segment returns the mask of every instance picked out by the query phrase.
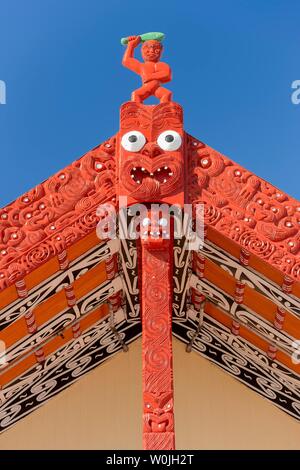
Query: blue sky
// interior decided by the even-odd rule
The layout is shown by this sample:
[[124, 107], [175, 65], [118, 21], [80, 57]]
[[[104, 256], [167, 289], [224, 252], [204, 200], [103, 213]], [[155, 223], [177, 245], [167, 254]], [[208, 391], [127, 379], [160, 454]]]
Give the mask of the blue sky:
[[118, 130], [119, 105], [129, 99], [131, 91], [139, 85], [139, 78], [121, 66], [122, 49], [120, 37], [151, 31], [161, 31], [166, 33], [164, 60], [173, 67], [173, 81], [168, 85], [174, 93], [174, 100], [183, 105], [185, 112], [185, 128], [190, 133], [295, 197], [300, 198], [299, 170], [300, 128], [300, 107], [291, 103], [291, 83], [300, 78], [300, 1], [294, 0], [155, 1], [47, 0], [0, 0], [0, 80], [5, 81], [7, 89], [7, 105], [0, 105], [0, 206], [4, 205], [68, 164]]

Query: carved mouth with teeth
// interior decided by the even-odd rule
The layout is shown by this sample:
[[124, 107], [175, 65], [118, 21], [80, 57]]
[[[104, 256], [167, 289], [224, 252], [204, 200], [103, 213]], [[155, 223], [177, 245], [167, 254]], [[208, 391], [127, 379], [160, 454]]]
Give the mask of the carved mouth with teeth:
[[176, 154], [167, 155], [162, 154], [153, 158], [140, 154], [128, 156], [122, 165], [120, 171], [120, 181], [123, 186], [131, 196], [138, 200], [151, 201], [158, 200], [179, 190], [183, 182], [182, 176], [183, 172], [181, 156]]
[[173, 172], [172, 171], [168, 166], [163, 166], [165, 167], [158, 168], [153, 172], [149, 172], [148, 170], [143, 167], [133, 167], [130, 173], [131, 178], [135, 183], [140, 184], [142, 183], [145, 178], [152, 178], [159, 182], [161, 184], [167, 183], [169, 179], [173, 176]]

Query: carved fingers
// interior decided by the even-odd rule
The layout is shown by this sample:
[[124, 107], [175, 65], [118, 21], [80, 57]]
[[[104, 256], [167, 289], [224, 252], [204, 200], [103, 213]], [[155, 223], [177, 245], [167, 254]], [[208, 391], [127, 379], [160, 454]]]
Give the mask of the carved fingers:
[[128, 39], [128, 45], [130, 45], [134, 47], [137, 47], [139, 43], [140, 45], [141, 39], [141, 37], [139, 36], [129, 36]]

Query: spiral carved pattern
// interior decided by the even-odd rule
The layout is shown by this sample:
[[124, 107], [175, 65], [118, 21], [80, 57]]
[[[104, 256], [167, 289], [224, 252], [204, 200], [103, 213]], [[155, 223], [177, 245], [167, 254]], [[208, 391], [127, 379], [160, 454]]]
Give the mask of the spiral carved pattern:
[[300, 202], [288, 196], [278, 189], [248, 171], [193, 137], [186, 135], [186, 144], [187, 154], [185, 159], [188, 163], [186, 190], [191, 204], [201, 203], [205, 205], [205, 220], [207, 224], [215, 227], [218, 231], [238, 244], [241, 248], [245, 248], [251, 253], [264, 260], [282, 272], [288, 274], [296, 280], [300, 281], [299, 261], [300, 241]]
[[268, 240], [264, 240], [259, 237], [258, 235], [253, 232], [244, 232], [241, 236], [239, 241], [240, 241], [243, 246], [244, 246], [250, 251], [254, 253], [260, 255], [258, 256], [262, 258], [266, 258], [266, 259], [270, 257], [274, 251], [275, 247]]
[[94, 230], [99, 220], [96, 216], [96, 210], [98, 205], [107, 201], [112, 201], [115, 195], [115, 138], [113, 137], [89, 152], [84, 156], [19, 198], [11, 204], [0, 210], [0, 290], [9, 286], [84, 236]]
[[143, 420], [144, 424], [143, 439], [145, 449], [159, 450], [174, 449], [173, 387], [171, 319], [172, 314], [171, 257], [171, 247], [172, 243], [168, 240], [164, 240], [164, 247], [159, 249], [143, 239], [141, 252], [142, 260], [142, 307], [143, 337], [143, 389], [144, 411]]

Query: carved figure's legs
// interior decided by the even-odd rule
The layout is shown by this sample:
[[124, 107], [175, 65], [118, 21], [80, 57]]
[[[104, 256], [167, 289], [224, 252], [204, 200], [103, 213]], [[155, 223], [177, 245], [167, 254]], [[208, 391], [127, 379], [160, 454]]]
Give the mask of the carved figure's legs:
[[159, 99], [161, 103], [170, 102], [172, 99], [172, 92], [166, 88], [160, 87], [158, 88], [157, 88], [154, 94]]
[[161, 103], [170, 102], [172, 98], [172, 92], [165, 88], [159, 86], [160, 84], [158, 80], [153, 80], [146, 83], [140, 88], [136, 90], [132, 93], [132, 101], [136, 102], [141, 103], [146, 99], [152, 95], [155, 95], [159, 99]]
[[145, 84], [140, 88], [136, 90], [132, 93], [132, 101], [136, 102], [141, 103], [150, 96], [154, 94], [156, 90], [159, 86], [159, 82], [157, 80], [153, 80]]

